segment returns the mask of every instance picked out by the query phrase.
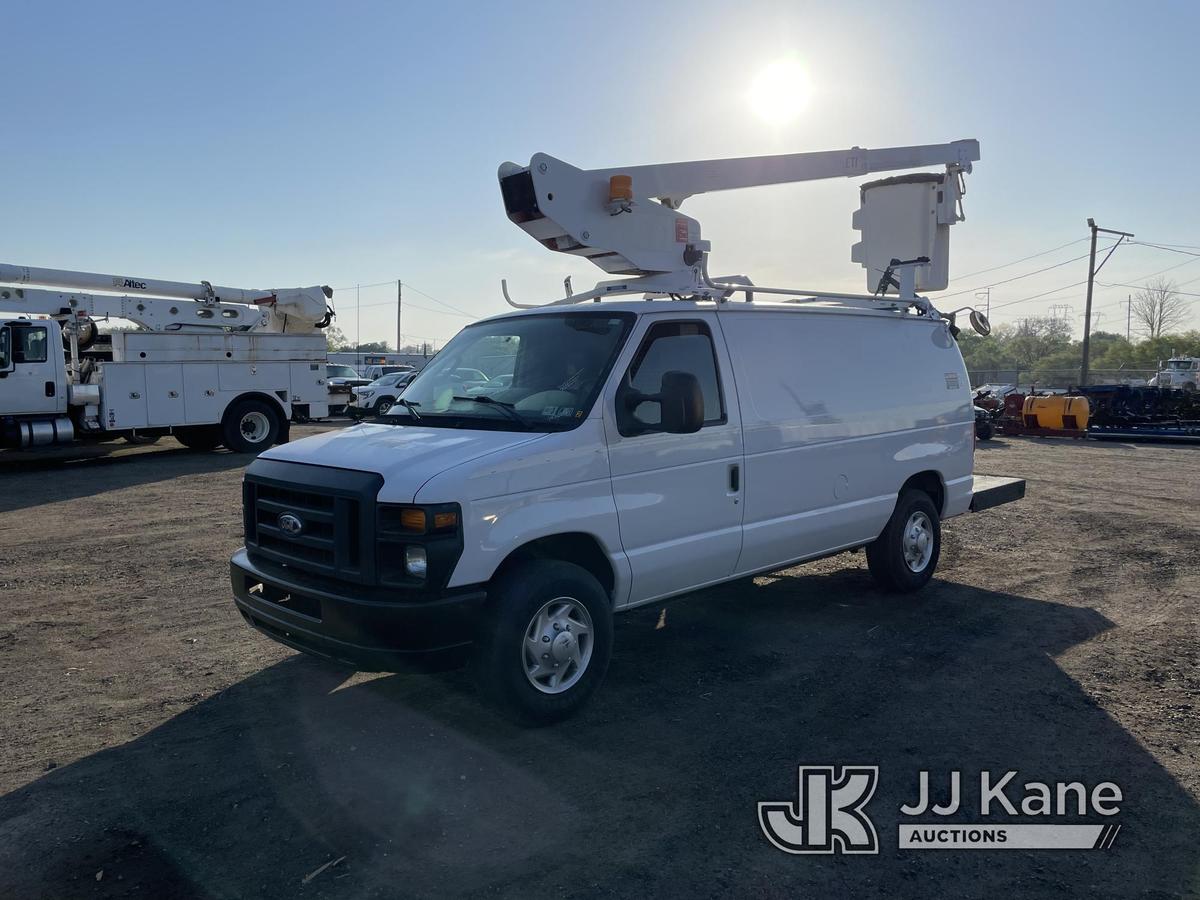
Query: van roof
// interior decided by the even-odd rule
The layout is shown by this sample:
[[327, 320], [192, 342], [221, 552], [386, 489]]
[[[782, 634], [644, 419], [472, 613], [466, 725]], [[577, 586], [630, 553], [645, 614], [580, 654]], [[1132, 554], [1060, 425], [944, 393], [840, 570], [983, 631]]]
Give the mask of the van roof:
[[854, 301], [830, 297], [805, 298], [802, 294], [796, 298], [805, 302], [787, 302], [783, 300], [757, 300], [731, 299], [718, 302], [706, 299], [605, 299], [601, 301], [587, 300], [576, 303], [555, 303], [534, 308], [506, 311], [480, 321], [488, 321], [513, 317], [532, 316], [570, 312], [657, 314], [717, 311], [722, 315], [789, 312], [796, 314], [838, 315], [863, 316], [933, 324], [940, 323], [940, 319], [912, 314], [893, 298], [880, 299], [877, 306], [870, 306], [867, 301]]

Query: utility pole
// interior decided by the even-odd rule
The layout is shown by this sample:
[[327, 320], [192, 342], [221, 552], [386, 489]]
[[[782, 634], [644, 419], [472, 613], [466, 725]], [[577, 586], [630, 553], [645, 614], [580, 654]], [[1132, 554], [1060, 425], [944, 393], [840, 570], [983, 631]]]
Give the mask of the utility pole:
[[1126, 339], [1129, 343], [1131, 331], [1130, 329], [1131, 321], [1131, 308], [1132, 300], [1131, 295], [1127, 295], [1127, 324]]
[[396, 352], [400, 353], [402, 349], [401, 318], [402, 302], [402, 283], [399, 279], [397, 282], [397, 313]]
[[[1088, 218], [1087, 223], [1091, 232], [1089, 266], [1082, 346], [1082, 356], [1080, 386], [1087, 386], [1089, 371], [1089, 357], [1094, 281], [1095, 276], [1112, 255], [1123, 240], [1134, 235], [1130, 233], [1097, 227], [1093, 218]], [[1117, 241], [1112, 246], [1102, 262], [1097, 266], [1095, 261], [1097, 237], [1100, 232], [1119, 236]]]
[[974, 296], [977, 300], [984, 299], [986, 304], [985, 316], [990, 320], [990, 286], [982, 291], [976, 292]]
[[361, 373], [361, 286], [356, 284], [356, 349], [355, 347], [356, 363], [355, 368]]

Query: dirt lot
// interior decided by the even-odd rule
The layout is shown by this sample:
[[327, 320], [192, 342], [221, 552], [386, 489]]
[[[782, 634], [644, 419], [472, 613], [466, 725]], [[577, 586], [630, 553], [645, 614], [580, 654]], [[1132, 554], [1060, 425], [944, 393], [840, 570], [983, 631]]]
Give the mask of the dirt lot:
[[[605, 687], [580, 719], [543, 730], [518, 730], [478, 703], [462, 674], [351, 677], [273, 644], [244, 625], [229, 599], [226, 559], [239, 543], [241, 457], [186, 452], [168, 438], [155, 447], [31, 465], [0, 459], [0, 738], [0, 897], [319, 897], [439, 895], [1073, 896], [1200, 896], [1200, 661], [1196, 614], [1200, 561], [1200, 448], [1002, 439], [978, 450], [978, 471], [1029, 478], [1027, 501], [947, 524], [940, 578], [915, 602], [875, 591], [858, 554], [704, 592], [660, 608], [619, 617], [615, 655]], [[898, 851], [899, 804], [913, 801], [920, 769], [935, 773], [1019, 770], [1019, 781], [1115, 781], [1124, 791], [1119, 839], [1108, 851]], [[756, 802], [794, 799], [797, 764], [878, 764], [881, 783], [868, 809], [881, 835], [879, 856], [789, 856], [769, 846], [757, 825]]]

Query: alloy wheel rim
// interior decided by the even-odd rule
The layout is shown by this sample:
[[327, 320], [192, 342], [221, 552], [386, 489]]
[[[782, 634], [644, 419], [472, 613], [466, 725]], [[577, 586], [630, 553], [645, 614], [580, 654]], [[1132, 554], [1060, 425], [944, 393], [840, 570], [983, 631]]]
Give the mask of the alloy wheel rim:
[[593, 650], [593, 622], [585, 606], [576, 599], [568, 597], [556, 597], [543, 605], [530, 620], [522, 639], [521, 658], [526, 677], [532, 686], [542, 693], [558, 694], [568, 690], [578, 683], [588, 668]]
[[906, 566], [914, 573], [924, 572], [932, 557], [934, 546], [934, 534], [932, 522], [929, 516], [922, 511], [916, 511], [909, 517], [902, 534], [902, 549]]

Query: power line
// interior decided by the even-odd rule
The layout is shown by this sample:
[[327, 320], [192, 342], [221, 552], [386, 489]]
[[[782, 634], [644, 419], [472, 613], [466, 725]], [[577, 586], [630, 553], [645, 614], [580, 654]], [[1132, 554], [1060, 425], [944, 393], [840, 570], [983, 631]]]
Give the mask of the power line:
[[938, 295], [943, 299], [983, 290], [1026, 278], [1088, 258], [1089, 254], [1079, 256], [1030, 272], [989, 284], [946, 294]]
[[460, 315], [470, 318], [474, 320], [480, 318], [437, 298], [420, 289], [408, 282], [404, 282], [405, 285], [425, 297], [435, 302], [452, 310]]
[[1138, 245], [1151, 247], [1170, 252], [1182, 254], [1195, 257], [1200, 257], [1200, 253], [1178, 248], [1185, 245], [1179, 245], [1173, 246], [1169, 245], [1157, 244], [1144, 241], [1130, 241], [1129, 243]]
[[976, 276], [982, 274], [1004, 268], [1039, 257], [1044, 256], [1065, 248], [1082, 242], [1086, 242], [1089, 238], [1080, 238], [1041, 252], [1032, 254], [1010, 262], [969, 273], [955, 277], [952, 281], [958, 281]]
[[[1026, 302], [1086, 284], [1086, 280], [1068, 285], [1038, 294], [1000, 304], [993, 304], [993, 310]], [[1197, 259], [1191, 259], [1152, 273], [1135, 278], [1134, 280], [1143, 280], [1154, 277], [1184, 266], [1193, 264]]]

